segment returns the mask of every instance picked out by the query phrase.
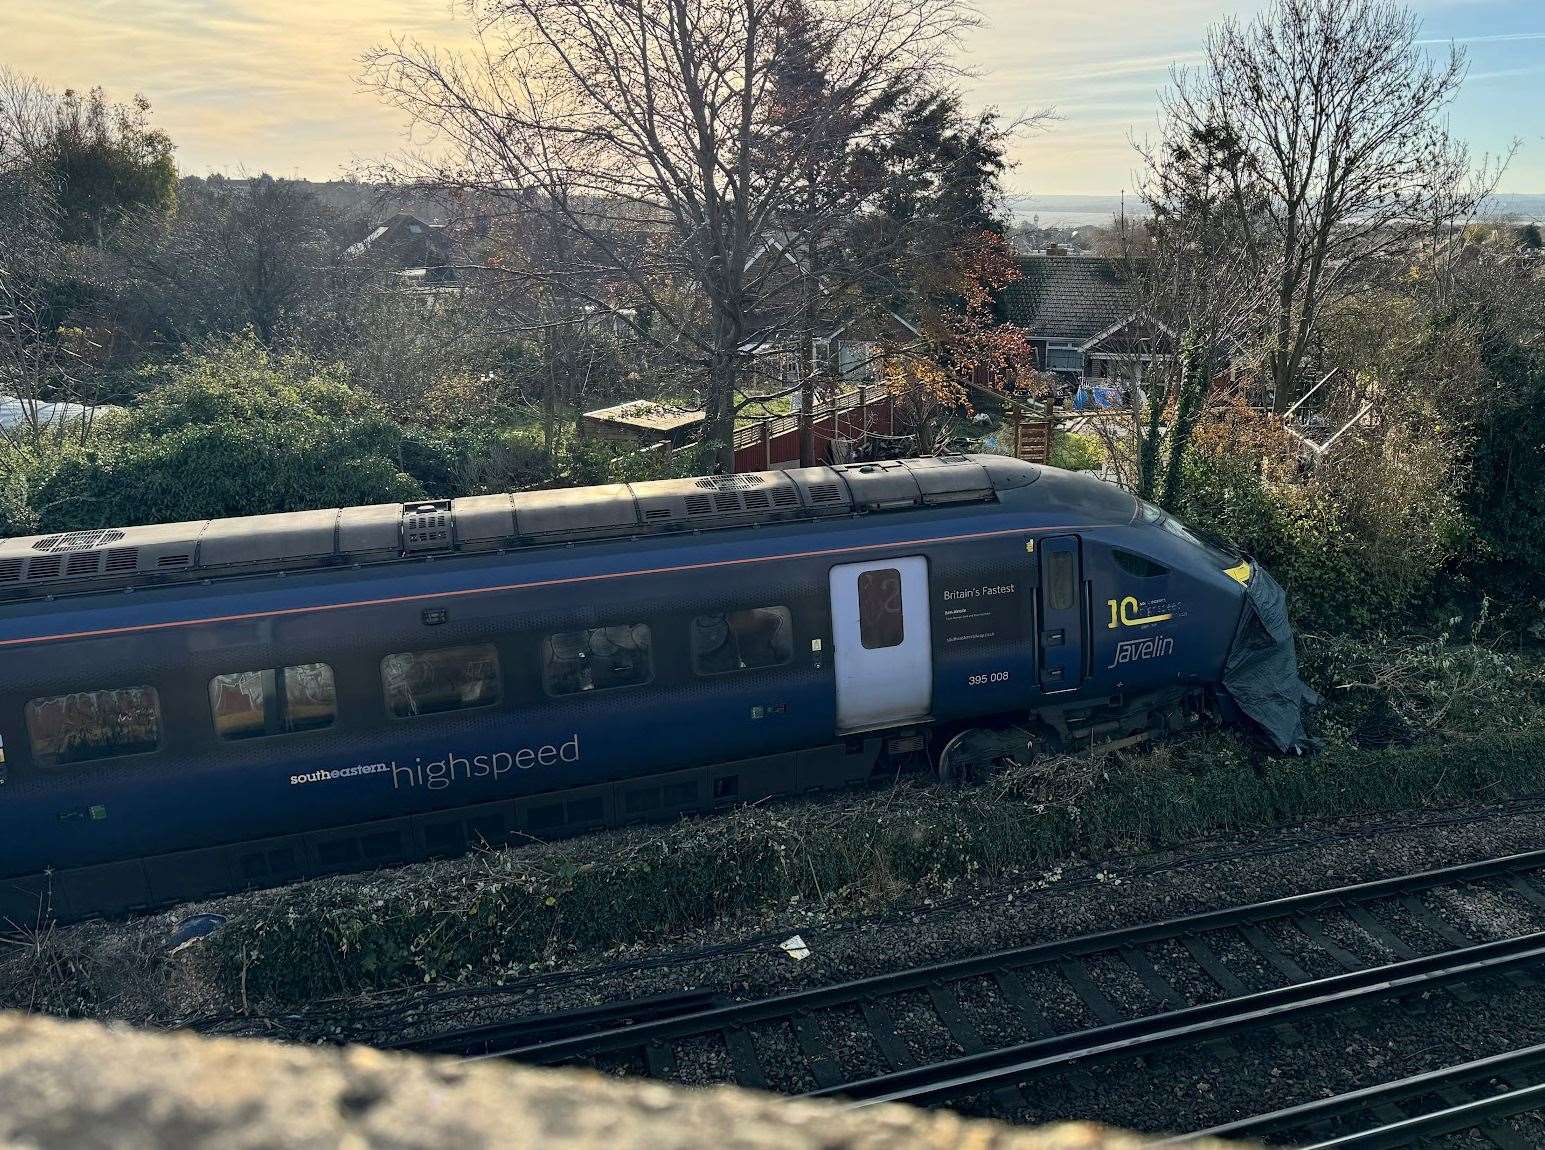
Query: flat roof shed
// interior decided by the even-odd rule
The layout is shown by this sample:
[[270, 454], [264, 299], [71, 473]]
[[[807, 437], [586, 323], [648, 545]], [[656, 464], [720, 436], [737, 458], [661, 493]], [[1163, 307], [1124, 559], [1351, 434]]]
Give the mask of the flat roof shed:
[[678, 446], [700, 435], [705, 416], [701, 410], [683, 410], [651, 401], [636, 400], [584, 413], [580, 418], [582, 433], [618, 443], [645, 445], [667, 441]]

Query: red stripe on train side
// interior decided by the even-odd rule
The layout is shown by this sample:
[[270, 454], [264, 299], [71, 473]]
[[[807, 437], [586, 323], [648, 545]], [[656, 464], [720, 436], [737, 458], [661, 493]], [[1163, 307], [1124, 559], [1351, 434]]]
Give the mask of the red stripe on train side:
[[1028, 527], [808, 551], [779, 555], [720, 560], [619, 572], [577, 576], [457, 590], [421, 593], [339, 603], [269, 610], [21, 638], [0, 640], [0, 648], [139, 633], [259, 619], [456, 598], [548, 587], [784, 561], [1001, 537], [1087, 530], [1108, 525], [1087, 524]]

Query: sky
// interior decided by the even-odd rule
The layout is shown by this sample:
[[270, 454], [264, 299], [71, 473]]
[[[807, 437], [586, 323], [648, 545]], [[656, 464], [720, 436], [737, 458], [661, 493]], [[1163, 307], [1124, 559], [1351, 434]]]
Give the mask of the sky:
[[[466, 42], [467, 27], [456, 0], [0, 0], [0, 63], [58, 88], [102, 86], [116, 100], [142, 93], [151, 101], [154, 119], [177, 143], [179, 168], [186, 174], [260, 172], [325, 180], [363, 168], [405, 145], [405, 121], [359, 86], [360, 54], [399, 35], [448, 46]], [[1137, 164], [1132, 142], [1154, 131], [1157, 99], [1172, 66], [1196, 62], [1207, 26], [1231, 14], [1247, 15], [1265, 0], [975, 0], [983, 22], [962, 44], [963, 86], [976, 106], [994, 106], [1009, 117], [1052, 106], [1058, 119], [1015, 140], [1009, 189], [1016, 193], [1110, 195], [1133, 188]], [[1452, 113], [1452, 128], [1478, 153], [1499, 153], [1517, 138], [1521, 147], [1501, 186], [1502, 192], [1545, 193], [1545, 3], [1540, 0], [1413, 0], [1435, 50], [1455, 40], [1469, 53], [1470, 75]]]

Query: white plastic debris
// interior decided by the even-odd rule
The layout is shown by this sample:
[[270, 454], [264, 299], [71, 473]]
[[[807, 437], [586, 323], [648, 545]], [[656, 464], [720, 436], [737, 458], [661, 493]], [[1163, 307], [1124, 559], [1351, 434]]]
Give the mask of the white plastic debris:
[[781, 948], [794, 960], [802, 960], [810, 956], [811, 952], [800, 935], [796, 934], [780, 944]]

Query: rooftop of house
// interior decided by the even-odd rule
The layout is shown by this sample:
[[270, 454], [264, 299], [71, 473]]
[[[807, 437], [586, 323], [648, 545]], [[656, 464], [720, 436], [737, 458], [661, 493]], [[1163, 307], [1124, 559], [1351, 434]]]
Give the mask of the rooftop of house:
[[1129, 274], [1117, 260], [1093, 256], [1033, 255], [1020, 257], [1021, 278], [1003, 289], [996, 305], [1001, 319], [1027, 329], [1033, 336], [1063, 338], [1082, 345], [1131, 316], [1137, 308], [1136, 295]]
[[377, 226], [368, 234], [347, 249], [347, 255], [358, 257], [372, 250], [385, 241], [400, 247], [416, 244], [433, 244], [441, 247], [448, 243], [446, 225], [430, 223], [410, 213], [398, 213]]

